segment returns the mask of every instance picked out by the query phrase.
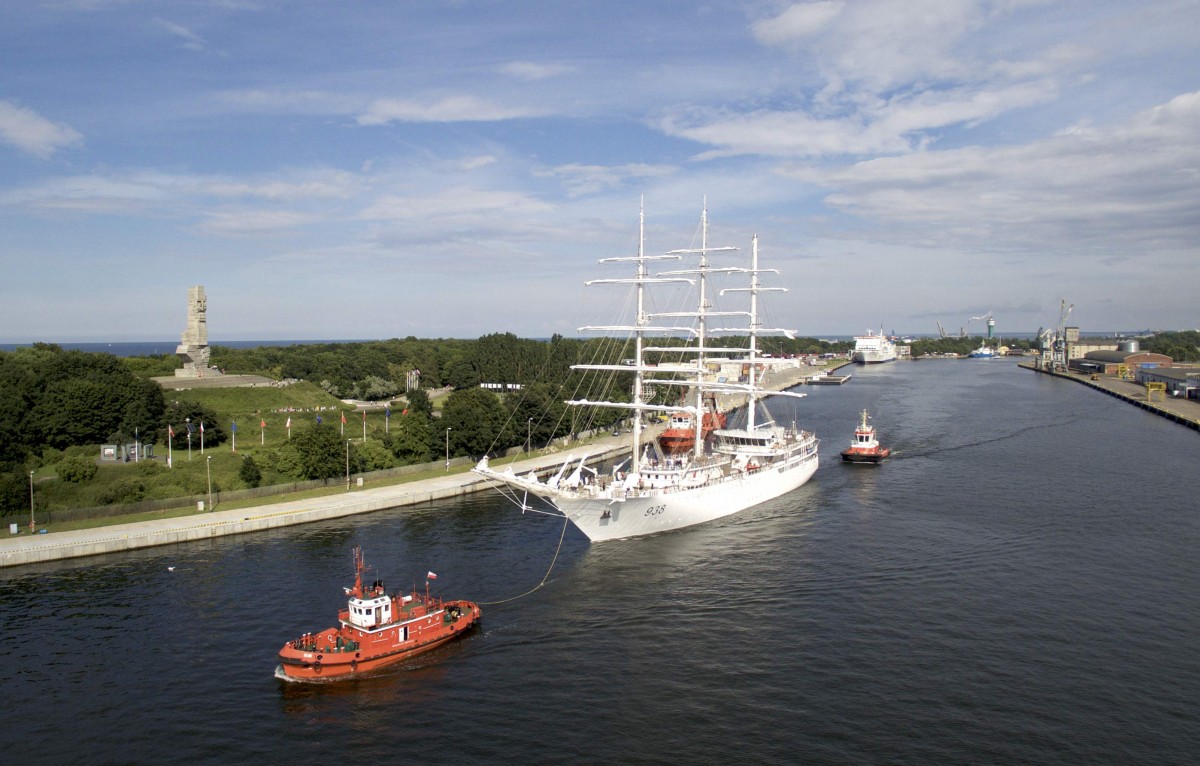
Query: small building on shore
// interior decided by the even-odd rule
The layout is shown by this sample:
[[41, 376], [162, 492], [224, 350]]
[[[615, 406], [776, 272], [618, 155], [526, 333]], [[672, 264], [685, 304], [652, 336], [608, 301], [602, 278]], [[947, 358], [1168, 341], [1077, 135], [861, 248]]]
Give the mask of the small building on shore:
[[1080, 357], [1068, 359], [1068, 368], [1074, 372], [1109, 375], [1131, 374], [1141, 369], [1168, 368], [1173, 365], [1173, 359], [1169, 356], [1157, 353], [1134, 350], [1093, 350]]
[[1174, 366], [1168, 367], [1140, 368], [1136, 374], [1136, 379], [1139, 384], [1154, 383], [1163, 383], [1165, 387], [1165, 393], [1171, 397], [1194, 399], [1200, 398], [1200, 367], [1193, 367]]

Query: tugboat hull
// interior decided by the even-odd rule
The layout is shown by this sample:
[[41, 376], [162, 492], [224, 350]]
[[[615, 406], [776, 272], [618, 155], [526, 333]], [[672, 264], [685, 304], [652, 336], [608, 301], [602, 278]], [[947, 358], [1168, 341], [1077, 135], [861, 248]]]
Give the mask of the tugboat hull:
[[466, 634], [480, 622], [483, 613], [476, 603], [463, 600], [448, 601], [429, 595], [429, 581], [437, 577], [431, 571], [427, 577], [425, 594], [414, 591], [408, 595], [388, 595], [381, 579], [366, 588], [361, 577], [365, 568], [360, 549], [355, 549], [355, 586], [344, 589], [349, 597], [347, 607], [339, 611], [337, 625], [315, 633], [307, 633], [284, 644], [278, 654], [279, 663], [275, 675], [283, 680], [319, 682], [351, 678], [372, 673], [435, 649]]

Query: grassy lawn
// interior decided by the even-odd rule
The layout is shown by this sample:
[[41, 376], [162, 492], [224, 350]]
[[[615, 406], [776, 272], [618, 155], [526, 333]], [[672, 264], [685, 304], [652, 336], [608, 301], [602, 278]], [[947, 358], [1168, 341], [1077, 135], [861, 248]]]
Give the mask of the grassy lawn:
[[[38, 523], [38, 529], [44, 528], [51, 532], [56, 532], [97, 528], [121, 524], [191, 516], [204, 516], [205, 512], [198, 511], [194, 502], [172, 509], [48, 524]], [[268, 506], [284, 502], [346, 494], [344, 479], [331, 481], [330, 486], [308, 490], [257, 498], [233, 501], [221, 501], [215, 497], [215, 510], [222, 511]], [[472, 466], [452, 466], [449, 473], [442, 468], [433, 468], [396, 478], [370, 480], [366, 488], [373, 488], [398, 485], [437, 477], [467, 473]], [[352, 482], [351, 494], [360, 490]]]

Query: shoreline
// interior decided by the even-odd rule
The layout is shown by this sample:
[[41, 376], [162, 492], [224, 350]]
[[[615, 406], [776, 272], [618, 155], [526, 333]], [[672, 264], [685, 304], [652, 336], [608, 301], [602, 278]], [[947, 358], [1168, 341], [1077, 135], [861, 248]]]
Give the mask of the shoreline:
[[1200, 404], [1193, 400], [1179, 399], [1163, 396], [1161, 400], [1154, 402], [1148, 400], [1144, 386], [1131, 381], [1106, 376], [1102, 376], [1094, 380], [1082, 373], [1065, 373], [1042, 369], [1035, 364], [1020, 362], [1019, 367], [1042, 374], [1079, 383], [1191, 429], [1200, 431]]
[[[0, 568], [86, 557], [260, 531], [395, 508], [430, 503], [440, 499], [478, 492], [491, 487], [491, 481], [466, 471], [433, 478], [373, 488], [353, 489], [344, 495], [267, 503], [247, 508], [196, 513], [169, 519], [142, 521], [43, 534], [29, 534], [0, 538]], [[627, 453], [631, 446], [631, 437], [624, 433], [619, 436], [604, 436], [588, 443], [553, 453], [513, 459], [501, 458], [494, 460], [497, 465], [511, 466], [518, 472], [555, 470], [567, 460], [599, 461]], [[813, 369], [796, 367], [776, 370], [764, 386], [776, 391], [800, 386]], [[738, 394], [722, 404], [728, 411], [745, 404], [745, 394]], [[831, 372], [843, 365], [828, 368]]]

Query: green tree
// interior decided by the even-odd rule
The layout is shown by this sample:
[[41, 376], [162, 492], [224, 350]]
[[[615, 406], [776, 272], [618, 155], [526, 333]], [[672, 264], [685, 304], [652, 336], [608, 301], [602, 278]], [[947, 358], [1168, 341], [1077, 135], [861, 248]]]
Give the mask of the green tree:
[[242, 463], [239, 469], [239, 477], [248, 487], [253, 488], [257, 487], [261, 484], [262, 478], [262, 472], [252, 456], [247, 455], [243, 458]]
[[212, 447], [223, 443], [226, 439], [225, 431], [221, 426], [216, 411], [192, 401], [181, 399], [167, 404], [163, 415], [159, 423], [160, 434], [165, 442], [168, 437], [168, 425], [175, 435], [171, 441], [173, 449], [186, 450], [189, 444], [188, 435], [190, 426], [191, 432], [191, 445], [193, 449], [199, 449], [201, 442], [200, 425], [204, 427], [203, 440], [205, 447]]
[[327, 424], [315, 425], [293, 431], [293, 437], [281, 451], [286, 450], [293, 452], [295, 456], [295, 465], [301, 478], [310, 479], [328, 479], [344, 475], [346, 445], [342, 440], [338, 430]]
[[406, 397], [408, 404], [406, 408], [410, 414], [417, 412], [421, 413], [427, 418], [432, 417], [433, 411], [433, 406], [426, 390], [422, 388], [417, 388], [406, 393]]
[[447, 399], [442, 416], [435, 429], [443, 432], [450, 427], [449, 442], [451, 456], [470, 455], [481, 455], [493, 450], [506, 419], [506, 414], [496, 395], [477, 387], [453, 391]]
[[430, 419], [423, 412], [411, 410], [407, 414], [392, 418], [390, 429], [384, 439], [384, 444], [402, 465], [409, 465], [430, 462], [434, 455], [431, 443]]
[[355, 445], [358, 459], [358, 470], [365, 471], [373, 471], [386, 469], [395, 466], [396, 458], [387, 446], [379, 440], [368, 440], [367, 442]]
[[94, 459], [81, 455], [73, 455], [64, 458], [58, 462], [56, 469], [57, 475], [61, 480], [74, 483], [80, 483], [92, 480], [98, 471], [98, 467]]
[[445, 378], [446, 384], [457, 390], [463, 390], [477, 387], [481, 381], [479, 372], [472, 363], [464, 359], [457, 359], [448, 366]]

